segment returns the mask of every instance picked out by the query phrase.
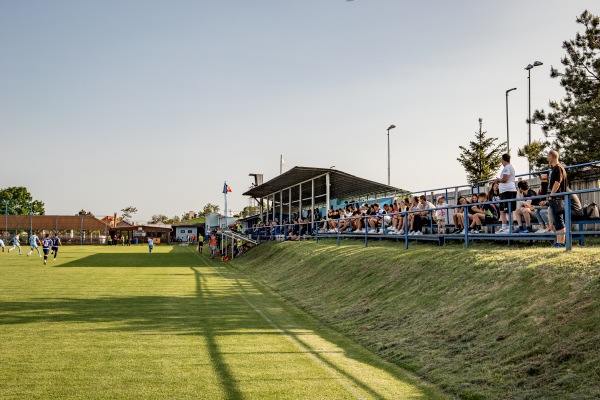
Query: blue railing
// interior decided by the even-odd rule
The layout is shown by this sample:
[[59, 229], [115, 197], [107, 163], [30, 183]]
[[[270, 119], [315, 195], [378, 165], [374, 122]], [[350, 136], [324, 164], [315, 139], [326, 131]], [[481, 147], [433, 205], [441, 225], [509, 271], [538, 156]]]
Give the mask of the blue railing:
[[[369, 215], [363, 216], [355, 216], [337, 219], [325, 219], [320, 221], [291, 224], [270, 225], [256, 226], [246, 232], [258, 240], [288, 240], [295, 237], [293, 233], [298, 232], [302, 236], [315, 239], [318, 243], [320, 238], [336, 238], [339, 246], [342, 237], [364, 238], [366, 247], [370, 239], [378, 238], [403, 239], [405, 243], [405, 248], [408, 249], [410, 240], [431, 240], [438, 241], [441, 245], [447, 239], [463, 240], [467, 249], [473, 240], [500, 240], [510, 242], [516, 240], [550, 240], [556, 242], [557, 236], [565, 235], [565, 248], [571, 251], [573, 238], [573, 223], [577, 224], [581, 227], [583, 223], [600, 223], [600, 220], [587, 220], [573, 221], [571, 213], [571, 202], [570, 195], [574, 194], [578, 195], [586, 193], [600, 192], [600, 188], [594, 188], [537, 196], [454, 205], [446, 205], [425, 210], [410, 210], [378, 216]], [[513, 229], [512, 202], [540, 199], [544, 199], [548, 197], [563, 198], [565, 211], [564, 216], [565, 232], [547, 232], [542, 234], [534, 233], [529, 234], [515, 233]], [[469, 223], [468, 208], [473, 206], [494, 205], [499, 203], [508, 203], [508, 225], [509, 229], [508, 233], [474, 234], [470, 233], [468, 227]], [[435, 232], [432, 215], [438, 210], [450, 210], [462, 208], [465, 228], [462, 233], [445, 233]], [[409, 235], [409, 215], [425, 212], [429, 214], [428, 222], [431, 233], [419, 235]], [[402, 234], [389, 232], [390, 224], [385, 217], [393, 218], [398, 215], [402, 221], [403, 230]], [[599, 235], [600, 231], [579, 231], [575, 231], [583, 245], [583, 235]], [[369, 229], [369, 221], [373, 218], [381, 221], [381, 228]], [[340, 221], [349, 220], [351, 225], [348, 231], [342, 231]], [[359, 225], [365, 229], [359, 232], [353, 231], [353, 225]], [[333, 232], [329, 227], [331, 221], [335, 221], [336, 228]], [[494, 223], [490, 225], [493, 230], [499, 223]], [[358, 220], [359, 224], [351, 223]]]

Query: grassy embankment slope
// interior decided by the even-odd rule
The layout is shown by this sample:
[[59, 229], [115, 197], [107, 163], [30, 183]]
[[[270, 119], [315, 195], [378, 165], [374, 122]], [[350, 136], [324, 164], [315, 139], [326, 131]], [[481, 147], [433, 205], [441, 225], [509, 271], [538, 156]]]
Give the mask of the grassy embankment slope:
[[544, 248], [510, 248], [480, 245], [467, 251], [458, 245], [443, 247], [414, 244], [408, 252], [398, 244], [382, 243], [365, 248], [358, 243], [338, 247], [332, 242], [285, 243], [264, 244], [230, 265], [248, 274], [326, 323], [393, 362], [417, 374], [462, 398], [597, 399], [600, 394], [600, 248], [576, 248], [572, 253]]

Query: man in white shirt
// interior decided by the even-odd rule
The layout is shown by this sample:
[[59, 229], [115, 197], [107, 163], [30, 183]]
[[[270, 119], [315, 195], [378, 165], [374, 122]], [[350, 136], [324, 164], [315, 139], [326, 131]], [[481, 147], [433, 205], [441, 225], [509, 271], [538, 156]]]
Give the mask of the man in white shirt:
[[[517, 195], [517, 191], [515, 183], [515, 171], [513, 167], [510, 163], [510, 154], [502, 154], [502, 162], [503, 168], [498, 179], [496, 178], [495, 183], [499, 184], [500, 199], [505, 200], [516, 199]], [[512, 226], [512, 216], [509, 216], [509, 206], [510, 204], [511, 215], [516, 209], [516, 201], [512, 201], [508, 202], [500, 202], [500, 213], [502, 224], [502, 228], [495, 233], [500, 234], [505, 234], [510, 232], [509, 224], [508, 220], [510, 219], [510, 223]]]

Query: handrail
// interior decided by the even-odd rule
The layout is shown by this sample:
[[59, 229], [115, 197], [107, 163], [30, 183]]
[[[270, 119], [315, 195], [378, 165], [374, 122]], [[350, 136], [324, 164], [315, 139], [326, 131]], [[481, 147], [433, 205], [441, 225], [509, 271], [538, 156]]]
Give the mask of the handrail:
[[[405, 194], [412, 194], [434, 192], [444, 190], [456, 189], [468, 187], [473, 188], [483, 186], [487, 183], [495, 181], [495, 178], [490, 180], [480, 181], [473, 184], [465, 184], [445, 187], [441, 188], [433, 189], [419, 190], [411, 191]], [[563, 166], [567, 170], [589, 166], [593, 165], [600, 164], [600, 160], [596, 161], [580, 164], [569, 166]], [[531, 172], [515, 175], [516, 178], [525, 176], [536, 175], [549, 172], [552, 170], [547, 168], [547, 170], [543, 170]]]
[[[389, 214], [352, 216], [344, 218], [335, 219], [336, 221], [351, 220], [361, 220], [361, 226], [365, 226], [364, 232], [353, 232], [348, 235], [365, 237], [365, 245], [369, 245], [367, 240], [383, 236], [373, 236], [369, 234], [368, 222], [369, 218], [388, 216], [386, 217], [402, 216], [404, 232], [401, 236], [396, 234], [391, 237], [399, 238], [403, 237], [408, 248], [409, 235], [408, 222], [410, 214], [427, 212], [431, 215], [438, 210], [446, 210], [462, 208], [465, 224], [465, 229], [468, 222], [468, 207], [502, 203], [509, 203], [508, 212], [510, 216], [509, 233], [498, 237], [509, 241], [519, 236], [512, 235], [512, 208], [510, 203], [518, 201], [525, 201], [537, 199], [545, 199], [549, 197], [564, 197], [565, 203], [565, 223], [565, 232], [554, 233], [550, 232], [543, 235], [553, 237], [565, 235], [566, 250], [572, 250], [572, 225], [570, 207], [570, 195], [576, 195], [595, 192], [599, 192], [600, 188], [590, 188], [592, 189], [571, 190], [566, 192], [509, 199], [480, 202], [461, 204], [446, 204], [442, 207], [435, 207], [424, 210], [407, 210]], [[330, 233], [329, 224], [332, 219], [326, 217], [322, 220], [312, 222], [292, 223], [273, 225], [262, 225], [252, 228], [253, 234], [269, 238], [277, 235], [287, 237], [290, 228], [294, 229], [304, 227], [308, 229], [310, 234], [315, 236], [317, 243], [320, 236], [336, 235], [339, 246], [341, 236], [347, 234], [341, 231], [339, 222], [335, 233]], [[469, 248], [470, 231], [466, 228], [464, 234], [449, 234], [444, 236], [456, 238], [464, 237], [466, 247]], [[422, 238], [441, 237], [438, 234], [418, 236]], [[381, 225], [382, 232], [386, 229], [385, 217]], [[428, 222], [433, 226], [433, 218]], [[322, 232], [323, 228], [327, 232]]]

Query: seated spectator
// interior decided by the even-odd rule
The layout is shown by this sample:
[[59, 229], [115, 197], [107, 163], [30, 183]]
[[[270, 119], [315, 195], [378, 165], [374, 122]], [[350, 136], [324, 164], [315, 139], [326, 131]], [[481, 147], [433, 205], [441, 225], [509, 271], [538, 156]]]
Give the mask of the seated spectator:
[[[580, 220], [584, 219], [585, 214], [581, 203], [579, 198], [577, 194], [573, 193], [569, 194], [571, 216], [572, 220]], [[572, 189], [568, 189], [569, 193], [571, 190]]]
[[408, 211], [411, 211], [408, 215], [409, 235], [414, 235], [415, 231], [413, 227], [414, 225], [415, 216], [419, 213], [415, 212], [420, 210], [422, 206], [420, 203], [419, 198], [420, 197], [416, 196], [411, 199], [411, 203], [409, 208]]
[[422, 235], [423, 226], [424, 227], [429, 225], [431, 221], [431, 213], [433, 212], [427, 210], [431, 210], [436, 207], [430, 202], [429, 202], [424, 194], [419, 197], [420, 209], [424, 211], [415, 214], [413, 225], [414, 231], [413, 235]]
[[[477, 234], [481, 233], [482, 225], [497, 223], [499, 215], [495, 205], [491, 204], [476, 204], [471, 207], [474, 212], [471, 225], [470, 226], [471, 230], [468, 232], [472, 234]], [[478, 203], [484, 203], [488, 201], [488, 194], [481, 192], [477, 197]]]
[[[523, 200], [520, 205], [516, 210], [516, 217], [519, 228], [514, 233], [529, 233], [533, 232], [531, 221], [531, 218], [535, 210], [535, 206], [539, 206], [540, 199], [531, 199], [527, 200]], [[517, 187], [522, 198], [527, 198], [537, 196], [536, 192], [531, 189], [526, 181], [518, 181]], [[522, 223], [524, 219], [525, 223]]]
[[552, 232], [552, 228], [549, 217], [550, 217], [547, 201], [542, 199], [537, 206], [534, 206], [534, 214], [537, 220], [541, 224], [541, 228], [536, 231], [536, 233], [541, 233]]
[[463, 205], [463, 207], [459, 207], [455, 209], [455, 213], [453, 215], [453, 220], [455, 228], [451, 233], [458, 233], [464, 231], [465, 227], [464, 214], [464, 206], [468, 206], [468, 202], [465, 197], [461, 196], [458, 199], [457, 205]]

